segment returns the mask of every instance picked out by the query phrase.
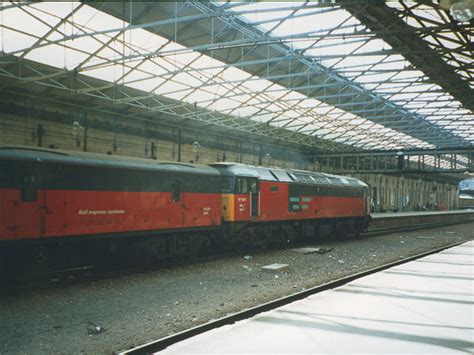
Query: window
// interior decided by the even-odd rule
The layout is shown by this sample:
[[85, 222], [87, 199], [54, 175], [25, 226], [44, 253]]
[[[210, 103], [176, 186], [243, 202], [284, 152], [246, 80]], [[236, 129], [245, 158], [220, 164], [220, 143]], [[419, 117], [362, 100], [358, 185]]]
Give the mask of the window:
[[238, 179], [237, 177], [236, 187], [236, 191], [235, 193], [239, 194], [258, 193], [259, 187], [257, 178], [251, 178], [239, 177]]
[[36, 195], [37, 190], [36, 185], [35, 176], [31, 175], [29, 176], [25, 176], [24, 179], [24, 183], [21, 189], [21, 202], [36, 202], [37, 194]]
[[248, 183], [249, 187], [249, 192], [254, 193], [258, 193], [258, 188], [257, 183], [258, 185], [257, 179], [251, 178], [253, 179], [249, 179]]
[[233, 179], [232, 178], [224, 177], [222, 178], [221, 179], [221, 193], [232, 193], [233, 181]]
[[330, 183], [334, 185], [338, 185], [341, 184], [341, 180], [338, 178], [330, 176], [327, 176], [328, 180], [329, 178]]
[[249, 192], [247, 179], [245, 178], [238, 178], [237, 180], [236, 193], [242, 194], [246, 194]]
[[292, 174], [297, 177], [297, 182], [312, 183], [313, 183], [313, 180], [310, 175], [302, 174], [298, 173], [294, 173], [296, 174]]
[[252, 168], [259, 174], [260, 179], [270, 181], [276, 181], [278, 180], [272, 172], [268, 169], [267, 168], [255, 167], [256, 168]]
[[271, 186], [271, 191], [273, 192], [277, 192], [279, 190], [278, 187], [279, 186]]
[[280, 170], [272, 170], [271, 172], [277, 177], [279, 181], [288, 182], [289, 182], [293, 181], [287, 173], [286, 171]]
[[174, 202], [178, 202], [180, 199], [180, 182], [178, 181], [173, 181], [171, 185], [172, 193], [172, 201]]

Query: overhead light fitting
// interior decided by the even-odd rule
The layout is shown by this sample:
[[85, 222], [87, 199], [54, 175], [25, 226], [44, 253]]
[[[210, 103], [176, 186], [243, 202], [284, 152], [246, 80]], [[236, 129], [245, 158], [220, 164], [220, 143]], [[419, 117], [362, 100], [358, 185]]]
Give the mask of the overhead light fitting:
[[474, 18], [474, 1], [465, 1], [467, 2], [463, 2], [457, 3], [455, 4], [451, 7], [450, 12], [454, 19], [455, 19], [461, 22], [465, 22], [469, 21]]

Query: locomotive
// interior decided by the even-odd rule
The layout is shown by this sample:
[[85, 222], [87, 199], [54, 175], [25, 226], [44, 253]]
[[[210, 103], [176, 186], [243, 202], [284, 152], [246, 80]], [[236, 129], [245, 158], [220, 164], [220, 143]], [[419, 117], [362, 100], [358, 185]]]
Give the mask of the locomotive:
[[8, 249], [32, 250], [44, 256], [46, 246], [53, 247], [56, 254], [70, 255], [59, 248], [70, 244], [81, 249], [81, 256], [92, 253], [103, 247], [114, 248], [122, 241], [135, 242], [133, 247], [157, 258], [193, 253], [204, 245], [215, 243], [233, 246], [238, 245], [256, 246], [275, 241], [290, 241], [300, 236], [313, 237], [334, 233], [343, 234], [358, 234], [367, 228], [370, 218], [367, 200], [368, 188], [365, 183], [354, 178], [299, 170], [252, 166], [238, 163], [220, 163], [202, 165], [58, 150], [4, 145], [0, 150], [0, 253]]

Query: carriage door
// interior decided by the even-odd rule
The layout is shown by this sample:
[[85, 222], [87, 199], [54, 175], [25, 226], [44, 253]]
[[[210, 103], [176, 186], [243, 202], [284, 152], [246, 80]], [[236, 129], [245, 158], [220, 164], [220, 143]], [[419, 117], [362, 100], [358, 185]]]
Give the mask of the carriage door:
[[260, 205], [259, 196], [260, 198], [259, 189], [259, 182], [257, 178], [248, 178], [248, 183], [249, 193], [250, 199], [251, 213], [250, 212], [251, 217], [258, 217], [259, 215], [259, 209]]
[[15, 222], [18, 224], [24, 226], [26, 235], [37, 236], [44, 237], [46, 230], [46, 225], [44, 209], [45, 203], [45, 193], [40, 187], [41, 183], [40, 179], [41, 175], [35, 165], [31, 168], [25, 169], [22, 183], [21, 181], [20, 202], [20, 209], [21, 213], [18, 214], [21, 220]]

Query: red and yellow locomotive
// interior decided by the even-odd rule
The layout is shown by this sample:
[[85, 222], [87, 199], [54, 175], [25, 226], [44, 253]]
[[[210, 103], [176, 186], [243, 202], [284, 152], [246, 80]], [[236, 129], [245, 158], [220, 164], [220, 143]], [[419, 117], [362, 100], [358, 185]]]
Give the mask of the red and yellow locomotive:
[[243, 239], [256, 244], [276, 238], [290, 239], [301, 234], [309, 236], [338, 232], [347, 234], [363, 232], [370, 219], [367, 202], [367, 185], [357, 179], [313, 172], [285, 169], [257, 167], [233, 163], [217, 163], [206, 166], [95, 154], [23, 147], [0, 147], [0, 246], [31, 242], [50, 243], [59, 241], [113, 239], [123, 236], [138, 239], [159, 240], [169, 236], [176, 238], [186, 235], [188, 240], [211, 236], [215, 240], [229, 241]]
[[222, 182], [222, 222], [235, 233], [239, 231], [243, 238], [251, 236], [257, 241], [265, 236], [270, 239], [272, 234], [285, 233], [289, 235], [279, 237], [292, 239], [297, 234], [303, 234], [307, 236], [326, 234], [333, 232], [349, 234], [354, 233], [359, 233], [366, 229], [370, 219], [367, 202], [367, 185], [359, 180], [352, 178], [312, 172], [289, 169], [258, 167], [232, 163], [218, 163], [210, 165], [220, 171]]

